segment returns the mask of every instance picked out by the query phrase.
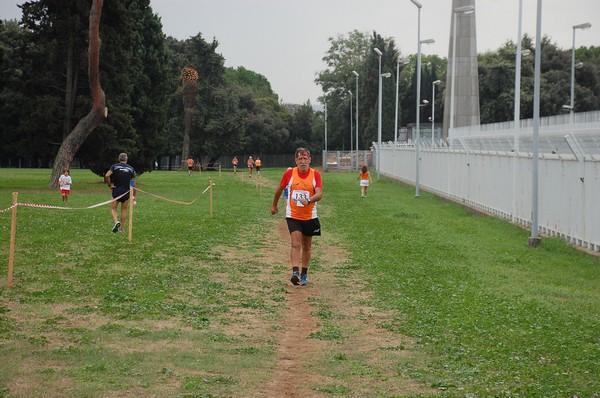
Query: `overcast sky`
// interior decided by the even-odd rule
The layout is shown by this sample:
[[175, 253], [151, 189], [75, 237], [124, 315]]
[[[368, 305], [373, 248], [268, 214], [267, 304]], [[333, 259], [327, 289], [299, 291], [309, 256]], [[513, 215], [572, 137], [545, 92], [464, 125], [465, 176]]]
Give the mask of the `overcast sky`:
[[[322, 59], [329, 47], [328, 38], [346, 34], [355, 29], [368, 33], [375, 31], [384, 37], [394, 38], [403, 55], [417, 53], [417, 7], [409, 0], [151, 0], [151, 8], [161, 17], [164, 33], [181, 40], [200, 33], [209, 43], [214, 37], [219, 43], [218, 52], [224, 56], [226, 66], [242, 66], [265, 76], [282, 101], [292, 103], [304, 103], [309, 99], [314, 106], [322, 92], [314, 81], [317, 72], [326, 69]], [[542, 32], [550, 37], [562, 49], [572, 48], [573, 32], [572, 26], [587, 22], [592, 24], [591, 29], [576, 31], [576, 46], [600, 46], [600, 0], [543, 0], [542, 13]], [[497, 49], [509, 40], [516, 41], [518, 25], [519, 0], [476, 0], [477, 47], [479, 52]], [[423, 54], [435, 54], [446, 58], [449, 46], [451, 0], [420, 0], [423, 6], [421, 10], [421, 39], [435, 39], [435, 44], [423, 46]], [[523, 32], [533, 37], [536, 30], [537, 0], [523, 0]], [[25, 2], [18, 0], [0, 0], [0, 15], [2, 19], [21, 18], [17, 5]]]

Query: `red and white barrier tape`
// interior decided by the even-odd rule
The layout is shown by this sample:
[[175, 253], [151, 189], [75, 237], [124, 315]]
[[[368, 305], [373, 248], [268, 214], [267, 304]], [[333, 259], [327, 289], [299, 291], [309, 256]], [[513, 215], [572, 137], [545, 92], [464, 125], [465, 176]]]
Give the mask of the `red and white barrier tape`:
[[52, 209], [71, 210], [81, 210], [90, 209], [102, 206], [108, 204], [117, 200], [121, 198], [131, 191], [126, 191], [126, 192], [110, 200], [89, 206], [85, 207], [70, 207], [47, 205], [43, 204], [25, 203], [17, 203], [6, 209], [0, 210], [0, 214], [12, 209], [17, 206], [31, 207], [36, 208]]
[[[131, 190], [129, 190], [119, 196], [103, 202], [89, 206], [85, 207], [73, 207], [57, 206], [41, 204], [29, 203], [17, 203], [5, 209], [0, 210], [0, 214], [7, 212], [11, 210], [15, 207], [20, 206], [36, 208], [50, 209], [71, 210], [81, 210], [90, 209], [102, 206], [110, 203], [116, 201], [131, 192]], [[141, 192], [160, 199], [173, 203], [181, 204], [186, 205], [190, 205], [194, 203], [200, 196], [208, 191], [210, 187], [216, 185], [212, 183], [196, 198], [190, 202], [186, 202], [178, 201], [170, 199], [157, 195], [147, 192], [136, 187], [136, 191]]]
[[11, 210], [17, 206], [16, 204], [13, 205], [5, 209], [1, 210], [0, 209], [0, 214], [1, 214], [10, 210]]

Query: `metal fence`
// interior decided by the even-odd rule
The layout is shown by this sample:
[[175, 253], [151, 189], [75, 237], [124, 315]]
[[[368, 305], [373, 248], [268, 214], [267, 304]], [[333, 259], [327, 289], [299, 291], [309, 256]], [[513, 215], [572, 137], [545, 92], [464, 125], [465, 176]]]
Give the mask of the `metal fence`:
[[323, 151], [323, 162], [322, 167], [325, 172], [343, 172], [356, 171], [363, 165], [370, 167], [373, 165], [373, 150], [359, 150], [357, 151]]
[[[518, 132], [508, 123], [509, 129], [485, 126], [478, 130], [473, 127], [467, 128], [469, 134], [452, 134], [446, 145], [431, 146], [421, 145], [419, 165], [420, 188], [482, 211], [507, 219], [527, 227], [531, 227], [532, 197], [532, 148], [533, 142], [531, 122], [525, 120]], [[600, 197], [600, 112], [592, 112], [575, 119], [577, 123], [548, 123], [558, 118], [544, 118], [540, 124], [538, 190], [539, 194], [538, 213], [539, 231], [544, 234], [560, 237], [574, 244], [590, 250], [600, 251], [600, 208], [597, 204]], [[384, 143], [379, 150], [375, 144], [376, 156], [381, 156], [381, 174], [414, 185], [416, 174], [415, 146], [411, 143]]]

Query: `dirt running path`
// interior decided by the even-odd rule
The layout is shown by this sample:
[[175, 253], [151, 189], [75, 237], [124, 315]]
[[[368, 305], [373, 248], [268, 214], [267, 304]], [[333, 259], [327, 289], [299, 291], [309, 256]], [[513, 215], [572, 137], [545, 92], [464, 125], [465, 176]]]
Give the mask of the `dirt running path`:
[[[313, 240], [313, 259], [318, 259], [320, 267], [309, 274], [310, 285], [306, 286], [294, 286], [290, 283], [287, 288], [287, 308], [282, 325], [276, 336], [276, 361], [273, 375], [255, 397], [300, 397], [304, 398], [321, 397], [330, 397], [332, 393], [320, 393], [317, 386], [350, 386], [351, 392], [343, 396], [351, 397], [392, 396], [403, 394], [433, 393], [438, 392], [422, 386], [406, 376], [399, 375], [398, 366], [403, 362], [420, 362], [411, 352], [414, 343], [404, 336], [391, 332], [380, 326], [391, 319], [390, 314], [385, 314], [368, 305], [369, 294], [365, 292], [359, 278], [345, 278], [337, 268], [348, 261], [345, 251], [333, 243], [331, 238], [325, 234]], [[284, 219], [276, 222], [278, 240], [270, 244], [263, 258], [268, 264], [289, 264], [289, 234]], [[311, 334], [320, 331], [323, 321], [315, 315], [315, 303], [326, 303], [331, 309], [343, 338], [334, 341], [314, 339]], [[356, 370], [369, 369], [364, 375], [356, 374], [352, 376], [332, 377], [335, 368], [324, 368], [323, 363], [331, 363], [332, 352], [347, 358], [344, 364], [360, 362]]]
[[[319, 347], [318, 341], [309, 338], [310, 334], [316, 332], [318, 327], [316, 318], [311, 315], [312, 310], [308, 302], [313, 290], [307, 286], [294, 286], [290, 283], [288, 290], [288, 308], [283, 323], [283, 329], [277, 338], [277, 347], [275, 373], [270, 382], [266, 383], [263, 397], [309, 397], [318, 395], [310, 395], [310, 390], [306, 390], [302, 387], [313, 383], [312, 377], [305, 373], [303, 368], [305, 360], [316, 357]], [[284, 220], [277, 225], [277, 254], [273, 252], [273, 259], [282, 264], [289, 264], [289, 233]]]

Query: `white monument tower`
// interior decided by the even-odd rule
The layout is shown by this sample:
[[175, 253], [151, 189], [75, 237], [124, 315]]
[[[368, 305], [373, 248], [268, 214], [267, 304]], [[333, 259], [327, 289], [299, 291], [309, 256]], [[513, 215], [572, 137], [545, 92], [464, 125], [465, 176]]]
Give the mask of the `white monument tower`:
[[450, 35], [444, 109], [443, 132], [443, 138], [447, 138], [449, 129], [456, 127], [479, 125], [480, 121], [478, 70], [476, 35], [476, 17], [475, 0], [452, 0]]

